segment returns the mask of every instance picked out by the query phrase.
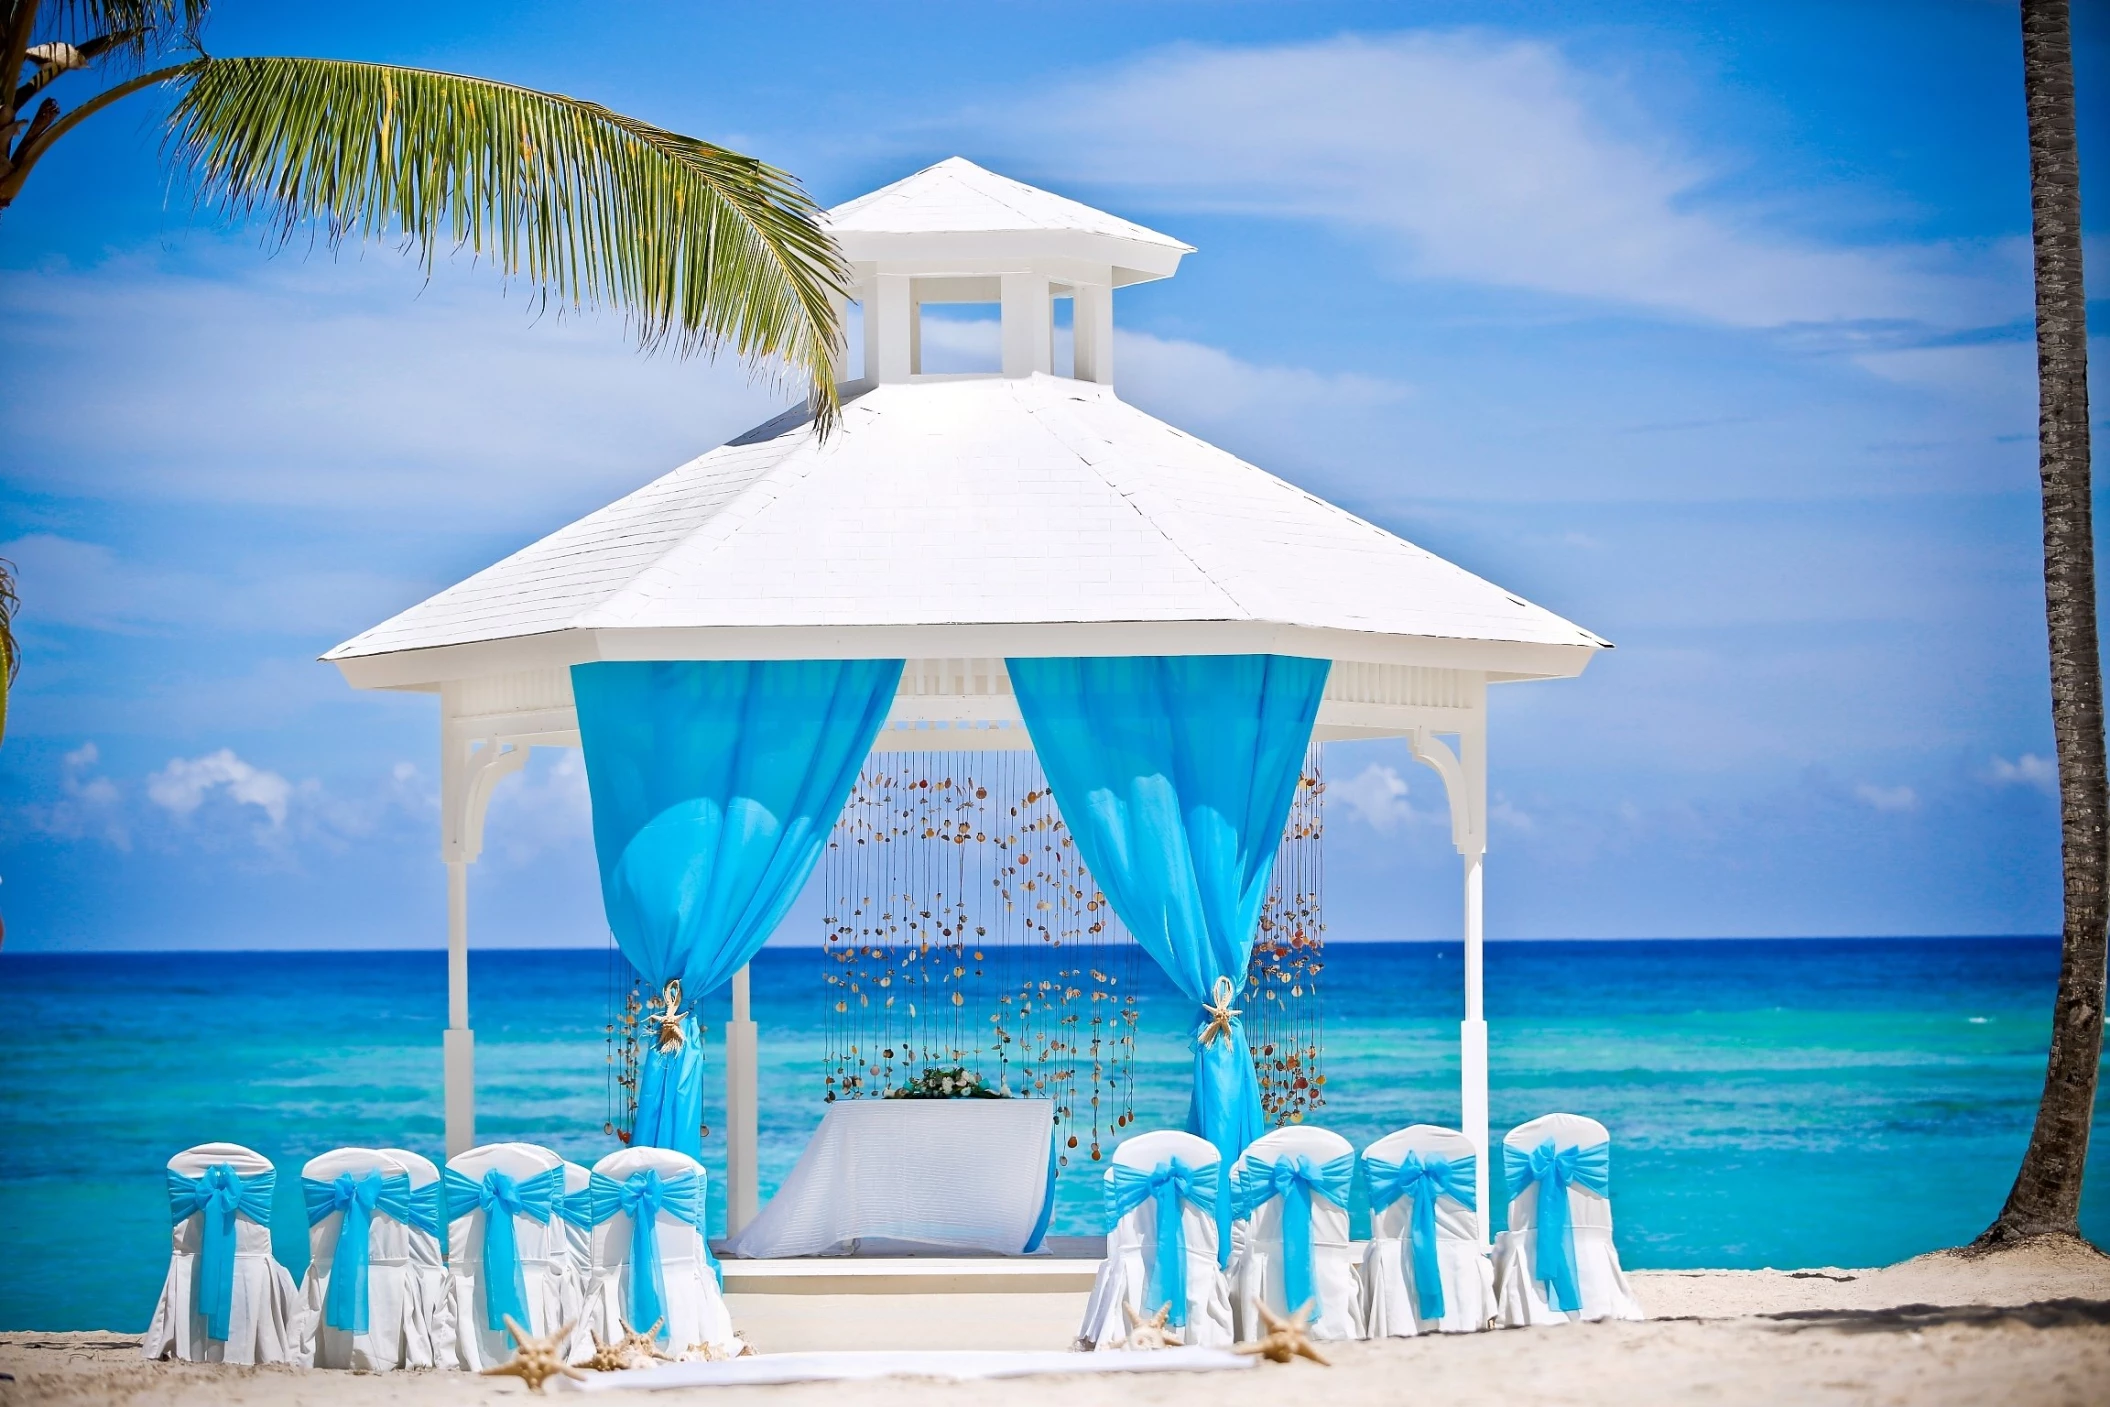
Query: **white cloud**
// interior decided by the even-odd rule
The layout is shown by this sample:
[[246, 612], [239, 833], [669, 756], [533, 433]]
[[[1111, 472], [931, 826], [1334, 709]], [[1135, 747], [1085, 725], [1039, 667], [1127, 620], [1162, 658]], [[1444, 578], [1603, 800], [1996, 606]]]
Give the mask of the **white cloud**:
[[2027, 273], [1985, 268], [1987, 249], [1945, 246], [1846, 247], [1788, 233], [1710, 194], [1730, 159], [1693, 152], [1667, 119], [1647, 115], [1628, 84], [1588, 72], [1553, 45], [1472, 31], [1425, 32], [1242, 49], [1182, 45], [988, 116], [1038, 162], [1077, 182], [1130, 186], [1154, 206], [1305, 219], [1376, 236], [1408, 276], [1457, 280], [1577, 297], [1755, 328], [1851, 320], [1908, 320], [1959, 326], [2006, 320], [2027, 310]]
[[1854, 793], [1858, 798], [1878, 811], [1895, 813], [1914, 810], [1918, 803], [1918, 796], [1912, 787], [1903, 785], [1886, 787], [1864, 782], [1856, 785]]
[[286, 561], [243, 562], [223, 554], [214, 573], [156, 568], [140, 564], [104, 545], [38, 532], [0, 544], [0, 557], [15, 562], [25, 604], [22, 619], [24, 628], [51, 625], [125, 633], [193, 632], [209, 627], [341, 637], [438, 586], [370, 572], [312, 569]]
[[131, 500], [194, 501], [370, 511], [417, 531], [546, 524], [552, 512], [595, 507], [777, 412], [795, 395], [750, 380], [729, 358], [716, 363], [637, 354], [614, 318], [531, 316], [518, 297], [506, 298], [488, 272], [443, 266], [427, 284], [410, 263], [378, 250], [358, 258], [266, 258], [244, 240], [215, 245], [201, 236], [169, 254], [118, 257], [98, 265], [10, 271], [0, 282], [0, 313], [14, 337], [13, 373], [0, 387], [0, 416], [15, 433], [9, 473], [39, 492]]
[[98, 745], [92, 739], [62, 754], [58, 798], [46, 804], [27, 803], [17, 811], [27, 828], [63, 839], [97, 838], [123, 852], [131, 848], [131, 834], [123, 816], [121, 791], [110, 777], [93, 774], [101, 759]]
[[1328, 801], [1344, 805], [1357, 819], [1381, 833], [1390, 833], [1414, 816], [1408, 800], [1409, 785], [1397, 770], [1389, 765], [1370, 763], [1357, 775], [1345, 780], [1329, 782], [1326, 788]]
[[190, 817], [215, 790], [222, 790], [235, 803], [255, 806], [263, 811], [274, 828], [284, 825], [294, 787], [278, 773], [254, 767], [226, 747], [213, 753], [192, 759], [176, 758], [147, 778], [148, 799], [180, 819]]
[[2025, 753], [2012, 762], [1997, 756], [1991, 762], [1991, 780], [1997, 785], [2024, 785], [2033, 787], [2048, 793], [2055, 793], [2057, 789], [2057, 768], [2054, 760], [2029, 753]]

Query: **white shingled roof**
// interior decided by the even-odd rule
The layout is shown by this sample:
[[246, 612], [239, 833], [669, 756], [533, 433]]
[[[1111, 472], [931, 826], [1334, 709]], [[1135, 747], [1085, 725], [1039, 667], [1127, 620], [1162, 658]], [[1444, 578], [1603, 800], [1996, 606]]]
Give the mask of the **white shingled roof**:
[[1076, 231], [1153, 244], [1182, 252], [1192, 252], [1192, 245], [1078, 202], [991, 172], [957, 155], [829, 210], [826, 217], [830, 232], [839, 238], [857, 234], [961, 234], [1022, 231]]
[[821, 444], [797, 414], [789, 414], [701, 457], [339, 646], [324, 657], [347, 666], [410, 652], [431, 668], [390, 669], [393, 683], [454, 677], [465, 652], [525, 641], [548, 664], [614, 657], [763, 657], [785, 655], [784, 632], [794, 632], [823, 657], [958, 653], [961, 628], [977, 629], [995, 654], [1158, 653], [1169, 625], [1190, 650], [1259, 648], [1396, 661], [1413, 641], [1513, 677], [1575, 674], [1603, 642], [1589, 632], [1294, 486], [1123, 403], [1108, 387], [1038, 375], [879, 385], [849, 402], [840, 432]]

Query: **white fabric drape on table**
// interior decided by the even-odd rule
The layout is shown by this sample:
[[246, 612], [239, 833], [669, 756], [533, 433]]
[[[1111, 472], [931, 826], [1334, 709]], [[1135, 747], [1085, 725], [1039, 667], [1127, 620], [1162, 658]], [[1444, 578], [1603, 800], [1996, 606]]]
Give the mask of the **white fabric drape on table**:
[[[504, 1328], [493, 1331], [488, 1325], [481, 1284], [485, 1213], [479, 1208], [458, 1216], [459, 1208], [450, 1205], [448, 1302], [456, 1333], [457, 1363], [473, 1372], [505, 1362], [514, 1352]], [[524, 1214], [513, 1217], [517, 1249], [531, 1324], [525, 1326], [533, 1335], [544, 1336], [563, 1326], [559, 1286], [552, 1264], [552, 1251], [565, 1256], [563, 1222], [554, 1212], [547, 1224]], [[447, 1168], [480, 1183], [485, 1173], [496, 1168], [519, 1182], [561, 1165], [562, 1159], [550, 1150], [526, 1143], [506, 1143], [473, 1148], [448, 1160]]]
[[[305, 1309], [291, 1274], [272, 1255], [270, 1227], [236, 1217], [233, 1293], [227, 1341], [209, 1339], [205, 1317], [196, 1312], [196, 1275], [203, 1234], [203, 1214], [194, 1214], [172, 1228], [171, 1256], [163, 1287], [141, 1347], [144, 1358], [243, 1364], [304, 1362], [301, 1351], [306, 1332]], [[183, 1151], [168, 1161], [169, 1170], [194, 1179], [216, 1164], [227, 1163], [243, 1178], [275, 1170], [269, 1160], [244, 1146], [215, 1142]]]
[[[1258, 1339], [1267, 1331], [1257, 1306], [1262, 1302], [1285, 1316], [1300, 1307], [1287, 1304], [1283, 1278], [1282, 1218], [1286, 1202], [1278, 1196], [1262, 1205], [1251, 1217], [1233, 1223], [1233, 1257], [1229, 1271], [1234, 1320], [1240, 1339]], [[1310, 1327], [1313, 1339], [1349, 1340], [1362, 1337], [1361, 1268], [1350, 1242], [1348, 1210], [1315, 1195], [1312, 1199], [1312, 1283], [1321, 1305]], [[1353, 1154], [1350, 1144], [1338, 1134], [1306, 1125], [1274, 1129], [1250, 1145], [1238, 1161], [1275, 1161], [1300, 1154], [1319, 1164]]]
[[[1410, 1230], [1414, 1202], [1408, 1196], [1373, 1214], [1371, 1236], [1364, 1251], [1363, 1276], [1366, 1333], [1370, 1338], [1405, 1337], [1434, 1332], [1473, 1332], [1488, 1329], [1498, 1310], [1489, 1244], [1480, 1238], [1476, 1215], [1455, 1198], [1444, 1194], [1436, 1199], [1437, 1253], [1445, 1310], [1440, 1319], [1423, 1318], [1412, 1276]], [[1381, 1138], [1364, 1150], [1364, 1156], [1398, 1164], [1408, 1152], [1450, 1160], [1474, 1157], [1474, 1144], [1464, 1133], [1429, 1125], [1416, 1125]]]
[[[1105, 1257], [1097, 1273], [1078, 1336], [1079, 1348], [1102, 1350], [1119, 1347], [1130, 1329], [1129, 1314], [1145, 1320], [1152, 1316], [1144, 1307], [1151, 1265], [1157, 1253], [1157, 1206], [1152, 1198], [1120, 1217], [1108, 1234]], [[1182, 1338], [1189, 1347], [1228, 1347], [1235, 1341], [1228, 1280], [1219, 1262], [1219, 1230], [1213, 1208], [1202, 1208], [1182, 1198], [1181, 1224], [1186, 1256], [1186, 1328]], [[1218, 1165], [1218, 1151], [1206, 1138], [1181, 1131], [1156, 1131], [1127, 1139], [1112, 1152], [1110, 1164], [1148, 1171], [1175, 1157], [1190, 1166]]]
[[1054, 1106], [1049, 1101], [1017, 1099], [859, 1099], [835, 1101], [782, 1186], [753, 1222], [728, 1243], [727, 1254], [744, 1258], [963, 1252], [1019, 1255], [1034, 1235], [1048, 1192]]
[[[655, 1219], [654, 1231], [663, 1285], [663, 1349], [673, 1358], [705, 1344], [725, 1354], [741, 1348], [706, 1255], [702, 1234], [696, 1225], [664, 1207]], [[585, 1361], [593, 1352], [595, 1334], [605, 1343], [620, 1339], [628, 1327], [644, 1333], [653, 1327], [631, 1310], [631, 1260], [634, 1237], [633, 1218], [619, 1210], [590, 1229], [591, 1270], [585, 1286], [581, 1320], [570, 1344], [573, 1361]], [[664, 1179], [694, 1173], [701, 1181], [707, 1175], [696, 1161], [673, 1149], [629, 1148], [603, 1157], [592, 1170], [620, 1185], [639, 1171], [656, 1170]], [[699, 1204], [705, 1192], [699, 1185]]]
[[[1579, 1309], [1565, 1312], [1552, 1308], [1534, 1274], [1537, 1240], [1537, 1187], [1531, 1186], [1508, 1204], [1508, 1229], [1495, 1238], [1493, 1257], [1501, 1326], [1514, 1327], [1612, 1319], [1639, 1320], [1647, 1318], [1622, 1271], [1614, 1241], [1610, 1200], [1578, 1185], [1568, 1191]], [[1505, 1145], [1527, 1153], [1551, 1139], [1559, 1148], [1589, 1147], [1610, 1141], [1606, 1129], [1598, 1121], [1570, 1114], [1550, 1114], [1516, 1127], [1504, 1138]], [[1504, 1187], [1501, 1164], [1491, 1170], [1491, 1187]]]

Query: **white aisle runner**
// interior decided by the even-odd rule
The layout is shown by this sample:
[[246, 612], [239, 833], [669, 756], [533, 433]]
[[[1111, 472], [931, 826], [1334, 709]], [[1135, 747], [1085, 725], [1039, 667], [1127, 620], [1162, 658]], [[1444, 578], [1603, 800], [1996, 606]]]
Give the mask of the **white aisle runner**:
[[764, 1259], [810, 1256], [980, 1252], [1019, 1255], [1036, 1236], [1051, 1189], [1053, 1106], [1049, 1101], [1014, 1099], [865, 1099], [835, 1101], [778, 1193], [725, 1249], [734, 1257]]

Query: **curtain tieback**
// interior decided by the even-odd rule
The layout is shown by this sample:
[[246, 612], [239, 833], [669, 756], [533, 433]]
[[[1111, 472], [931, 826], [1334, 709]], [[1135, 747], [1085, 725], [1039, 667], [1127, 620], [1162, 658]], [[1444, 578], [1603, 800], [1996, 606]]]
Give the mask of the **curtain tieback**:
[[1527, 1154], [1509, 1145], [1504, 1146], [1505, 1179], [1512, 1202], [1533, 1184], [1538, 1188], [1533, 1278], [1547, 1286], [1549, 1302], [1554, 1309], [1565, 1312], [1581, 1309], [1581, 1298], [1576, 1278], [1569, 1187], [1578, 1186], [1602, 1196], [1609, 1196], [1609, 1143], [1559, 1148], [1549, 1139]]
[[201, 1215], [201, 1241], [195, 1278], [196, 1311], [206, 1319], [208, 1337], [225, 1343], [229, 1336], [236, 1249], [236, 1218], [240, 1216], [268, 1229], [276, 1174], [268, 1170], [242, 1178], [228, 1162], [211, 1165], [196, 1179], [171, 1171], [166, 1174], [173, 1224], [180, 1224], [193, 1215]]
[[1215, 980], [1211, 1000], [1204, 1005], [1209, 1018], [1199, 1037], [1199, 1043], [1205, 1047], [1220, 1038], [1228, 1039], [1242, 1011], [1230, 1005], [1237, 989], [1229, 976], [1220, 976]]

